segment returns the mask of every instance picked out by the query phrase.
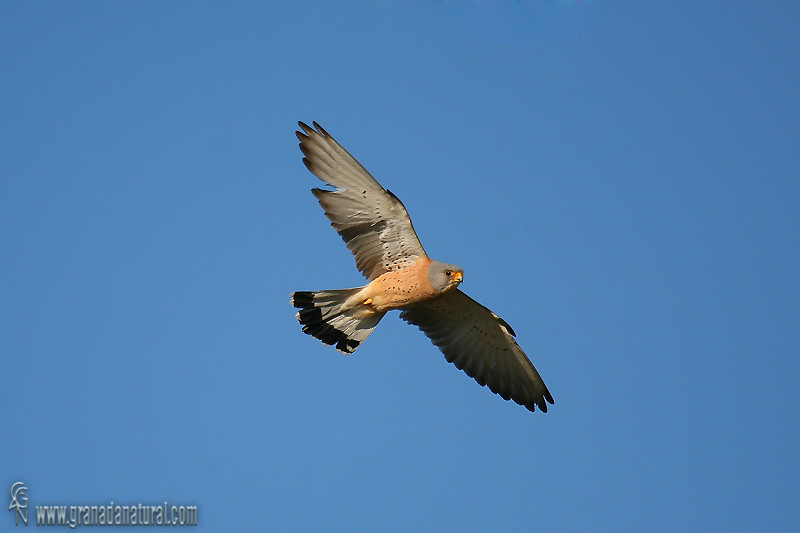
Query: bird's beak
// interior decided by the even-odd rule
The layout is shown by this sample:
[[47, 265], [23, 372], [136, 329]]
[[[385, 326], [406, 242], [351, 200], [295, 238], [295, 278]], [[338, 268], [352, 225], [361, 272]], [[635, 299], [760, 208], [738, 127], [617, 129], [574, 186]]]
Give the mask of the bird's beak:
[[463, 277], [462, 273], [458, 272], [460, 273], [456, 273], [453, 278], [456, 283], [461, 283], [463, 279]]

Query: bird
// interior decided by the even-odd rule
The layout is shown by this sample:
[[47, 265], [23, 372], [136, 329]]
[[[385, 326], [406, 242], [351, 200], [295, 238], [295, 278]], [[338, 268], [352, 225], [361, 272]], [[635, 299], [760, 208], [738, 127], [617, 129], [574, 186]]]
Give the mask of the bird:
[[313, 188], [311, 192], [316, 197], [331, 225], [339, 234], [354, 257], [357, 269], [368, 279], [367, 285], [348, 289], [292, 292], [290, 304], [297, 309], [296, 317], [304, 332], [345, 354], [353, 353], [367, 338], [388, 311], [399, 310], [401, 319], [419, 328], [444, 355], [446, 360], [507, 401], [511, 400], [533, 412], [538, 408], [546, 414], [547, 403], [554, 404], [553, 397], [534, 366], [515, 340], [516, 333], [506, 321], [462, 292], [459, 287], [463, 280], [463, 270], [458, 266], [430, 259], [423, 249], [404, 204], [392, 193], [386, 189], [318, 124], [312, 121], [313, 128], [300, 121], [296, 132], [305, 167], [333, 190]]

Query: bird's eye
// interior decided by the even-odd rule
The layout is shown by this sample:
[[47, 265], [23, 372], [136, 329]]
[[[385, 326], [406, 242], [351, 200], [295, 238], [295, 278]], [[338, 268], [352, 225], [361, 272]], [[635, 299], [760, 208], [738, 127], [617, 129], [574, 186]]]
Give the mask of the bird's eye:
[[453, 272], [450, 270], [446, 270], [445, 272], [446, 276], [450, 277], [451, 275], [452, 277]]

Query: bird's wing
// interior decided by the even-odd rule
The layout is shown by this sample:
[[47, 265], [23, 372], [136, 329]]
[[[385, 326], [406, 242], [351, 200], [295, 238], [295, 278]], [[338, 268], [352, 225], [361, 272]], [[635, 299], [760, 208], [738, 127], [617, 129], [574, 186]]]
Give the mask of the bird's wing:
[[334, 228], [340, 235], [354, 256], [357, 268], [371, 281], [386, 272], [403, 268], [412, 264], [421, 256], [426, 257], [407, 212], [400, 200], [382, 186], [346, 151], [321, 127], [315, 121], [312, 128], [302, 122], [298, 123], [303, 132], [297, 132], [304, 163], [310, 172], [336, 190], [332, 191], [317, 189], [312, 190]]
[[537, 371], [513, 338], [515, 334], [506, 322], [488, 309], [457, 289], [452, 289], [440, 297], [415, 307], [404, 309], [400, 315], [402, 319], [420, 328], [443, 353], [446, 359], [482, 385], [488, 385], [489, 389], [506, 400], [510, 399], [532, 411], [538, 406], [543, 413], [547, 411], [545, 400], [553, 405], [554, 400]]

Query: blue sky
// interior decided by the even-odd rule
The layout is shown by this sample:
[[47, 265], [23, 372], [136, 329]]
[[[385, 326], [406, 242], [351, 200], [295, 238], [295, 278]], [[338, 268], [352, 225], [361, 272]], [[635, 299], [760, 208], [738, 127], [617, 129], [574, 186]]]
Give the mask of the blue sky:
[[[2, 2], [0, 10], [0, 355], [2, 361], [0, 485], [25, 481], [31, 504], [197, 504], [203, 531], [350, 531], [781, 531], [798, 523], [800, 364], [800, 69], [800, 5], [793, 2], [530, 2], [289, 2], [229, 4], [200, 2]], [[355, 353], [346, 357], [301, 333], [288, 300], [289, 292], [360, 286], [352, 258], [308, 190], [320, 183], [303, 167], [294, 132], [298, 120], [319, 122], [385, 186], [401, 198], [430, 257], [464, 267], [463, 290], [507, 320], [556, 399], [548, 414], [532, 413], [489, 392], [447, 362], [426, 337], [391, 314]]]

